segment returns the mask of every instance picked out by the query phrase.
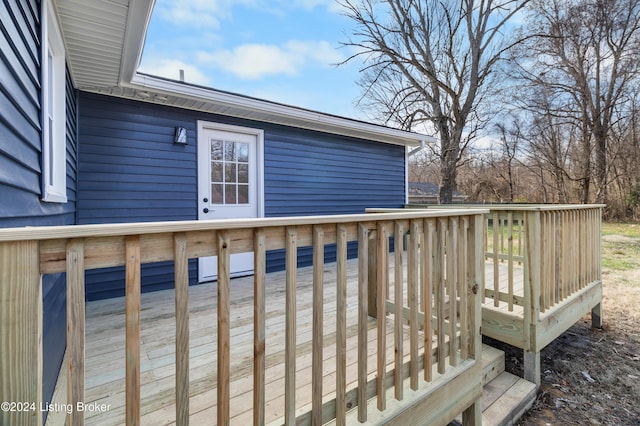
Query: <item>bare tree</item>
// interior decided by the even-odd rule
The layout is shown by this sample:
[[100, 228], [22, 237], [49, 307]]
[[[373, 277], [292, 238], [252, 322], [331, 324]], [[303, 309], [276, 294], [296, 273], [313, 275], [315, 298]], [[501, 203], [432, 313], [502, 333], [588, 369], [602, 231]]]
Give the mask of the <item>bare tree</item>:
[[499, 135], [499, 145], [500, 157], [498, 163], [494, 162], [492, 165], [496, 171], [496, 175], [500, 177], [500, 179], [504, 181], [508, 188], [508, 201], [512, 203], [515, 201], [517, 184], [516, 179], [516, 168], [518, 164], [517, 156], [519, 145], [523, 138], [520, 124], [517, 119], [513, 119], [509, 124], [500, 123], [496, 125]]
[[453, 1], [413, 0], [341, 0], [346, 15], [355, 22], [356, 27], [350, 39], [343, 44], [356, 48], [356, 52], [348, 61], [356, 57], [364, 58], [365, 67], [360, 83], [364, 90], [364, 97], [374, 109], [381, 112], [385, 121], [399, 123], [404, 129], [415, 129], [420, 126], [432, 129], [440, 138], [439, 150], [440, 176], [439, 202], [451, 203], [456, 184], [457, 172], [465, 157], [465, 152], [476, 133], [489, 117], [487, 105], [481, 106], [495, 86], [491, 85], [498, 62], [503, 59], [506, 51], [519, 41], [505, 36], [510, 19], [524, 7], [528, 0], [465, 0]]
[[597, 202], [606, 202], [609, 182], [609, 170], [607, 162], [608, 145], [612, 139], [612, 125], [624, 118], [617, 114], [621, 106], [629, 101], [628, 93], [640, 74], [640, 3], [636, 0], [532, 0], [528, 25], [529, 41], [514, 59], [519, 60], [524, 71], [522, 75], [532, 85], [548, 94], [548, 111], [538, 111], [547, 115], [572, 120], [575, 127], [580, 133], [581, 146], [582, 192], [582, 203], [590, 200], [592, 173], [595, 178]]

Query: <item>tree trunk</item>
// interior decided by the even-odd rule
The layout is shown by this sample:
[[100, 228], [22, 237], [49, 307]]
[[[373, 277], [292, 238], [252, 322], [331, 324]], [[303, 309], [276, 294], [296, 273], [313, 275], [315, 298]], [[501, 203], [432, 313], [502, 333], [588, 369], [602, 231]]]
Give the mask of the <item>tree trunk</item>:
[[596, 202], [606, 204], [608, 199], [607, 164], [606, 154], [607, 142], [606, 137], [601, 131], [597, 131], [594, 136], [596, 140], [596, 176], [598, 188], [598, 192]]
[[441, 174], [439, 190], [439, 204], [452, 204], [453, 198], [453, 194], [457, 189], [456, 179], [457, 177], [457, 168], [459, 152], [460, 151], [459, 142], [455, 137], [448, 137], [448, 128], [447, 131], [441, 131], [440, 134], [445, 136], [441, 138], [441, 147], [440, 164]]
[[589, 198], [591, 178], [591, 150], [590, 141], [587, 133], [585, 131], [583, 138], [583, 148], [582, 159], [583, 179], [581, 187], [582, 193], [582, 198], [581, 202], [584, 204], [589, 204]]

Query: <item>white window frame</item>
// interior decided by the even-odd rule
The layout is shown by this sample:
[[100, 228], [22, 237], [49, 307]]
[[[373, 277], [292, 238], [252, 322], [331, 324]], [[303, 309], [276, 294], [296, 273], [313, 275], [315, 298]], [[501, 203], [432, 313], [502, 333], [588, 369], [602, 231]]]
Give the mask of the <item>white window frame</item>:
[[42, 201], [53, 202], [63, 203], [67, 202], [66, 174], [66, 80], [65, 49], [52, 0], [47, 0], [43, 2], [44, 9], [42, 15], [42, 151]]

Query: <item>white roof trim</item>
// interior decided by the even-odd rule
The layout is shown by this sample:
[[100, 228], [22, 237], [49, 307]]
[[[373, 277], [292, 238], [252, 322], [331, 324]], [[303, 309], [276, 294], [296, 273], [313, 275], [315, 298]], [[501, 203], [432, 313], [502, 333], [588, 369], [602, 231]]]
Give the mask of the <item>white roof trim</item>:
[[155, 6], [155, 0], [137, 0], [130, 1], [128, 11], [121, 62], [120, 75], [120, 82], [124, 83], [132, 81], [139, 66], [143, 51], [146, 35], [154, 6]]
[[[240, 109], [244, 114], [229, 113], [233, 116], [244, 117], [250, 115], [254, 120], [289, 125], [299, 127], [331, 133], [356, 137], [394, 144], [409, 146], [418, 146], [424, 143], [435, 143], [437, 139], [429, 136], [347, 118], [296, 107], [203, 87], [137, 73], [132, 79], [130, 84], [122, 84], [127, 87], [138, 90], [147, 90], [157, 93], [165, 94], [228, 107], [237, 113]], [[219, 110], [214, 112], [220, 114]]]

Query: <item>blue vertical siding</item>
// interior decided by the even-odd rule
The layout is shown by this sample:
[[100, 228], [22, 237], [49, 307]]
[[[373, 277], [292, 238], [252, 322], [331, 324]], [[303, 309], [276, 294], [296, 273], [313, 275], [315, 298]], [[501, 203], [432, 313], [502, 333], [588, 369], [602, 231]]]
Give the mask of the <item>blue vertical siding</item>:
[[[67, 203], [45, 203], [41, 201], [41, 160], [42, 150], [41, 137], [40, 28], [41, 4], [36, 0], [7, 1], [0, 3], [0, 228], [11, 227], [51, 225], [67, 225], [75, 223], [77, 138], [76, 126], [77, 98], [70, 78], [67, 74]], [[42, 284], [43, 304], [43, 399], [50, 402], [65, 349], [66, 319], [65, 275], [59, 274], [52, 276], [44, 276]]]
[[[81, 93], [79, 171], [78, 223], [100, 223], [168, 220], [192, 220], [197, 218], [197, 120], [264, 129], [265, 213], [266, 217], [302, 215], [362, 213], [368, 207], [401, 207], [405, 199], [405, 147], [397, 146], [265, 123], [209, 114], [95, 94]], [[122, 269], [90, 272], [87, 278], [87, 298], [92, 299], [122, 295], [124, 291]], [[143, 271], [143, 291], [172, 286], [172, 267], [165, 264], [149, 266]], [[268, 254], [268, 269], [272, 271], [284, 268], [283, 252], [275, 251]], [[172, 144], [175, 126], [187, 127], [188, 145], [184, 146]], [[307, 249], [300, 249], [300, 265], [308, 264], [311, 258]], [[335, 258], [335, 248], [328, 246], [326, 254], [329, 261]], [[191, 263], [192, 281], [196, 280], [196, 263]], [[351, 254], [355, 253], [356, 245], [350, 245]]]

